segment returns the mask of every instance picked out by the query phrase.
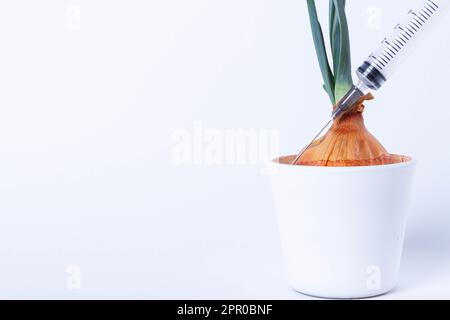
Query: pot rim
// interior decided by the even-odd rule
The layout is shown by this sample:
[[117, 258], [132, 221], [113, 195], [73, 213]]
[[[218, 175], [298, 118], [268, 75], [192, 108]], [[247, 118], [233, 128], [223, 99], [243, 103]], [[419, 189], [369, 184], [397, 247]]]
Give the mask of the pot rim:
[[289, 156], [283, 156], [276, 158], [272, 160], [272, 165], [273, 165], [279, 168], [290, 168], [293, 170], [304, 170], [324, 172], [344, 172], [377, 171], [381, 171], [392, 170], [407, 167], [412, 167], [417, 164], [417, 160], [413, 157], [407, 157], [411, 159], [408, 161], [395, 164], [364, 166], [337, 167], [312, 166], [298, 165], [292, 166], [294, 165], [283, 164], [278, 161], [283, 158], [293, 156], [291, 155]]

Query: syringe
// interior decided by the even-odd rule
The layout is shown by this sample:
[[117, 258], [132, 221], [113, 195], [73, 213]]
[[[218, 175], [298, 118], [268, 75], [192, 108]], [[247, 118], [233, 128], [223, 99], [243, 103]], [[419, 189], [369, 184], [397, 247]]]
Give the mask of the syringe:
[[403, 23], [398, 24], [395, 28], [395, 33], [390, 37], [383, 39], [381, 46], [368, 57], [358, 69], [356, 73], [359, 81], [338, 103], [332, 115], [332, 119], [337, 119], [347, 111], [363, 96], [372, 90], [376, 91], [381, 88], [395, 71], [400, 63], [403, 62], [419, 37], [442, 15], [449, 4], [450, 0], [428, 0], [418, 9], [409, 11], [407, 20]]
[[340, 117], [348, 111], [365, 95], [371, 91], [377, 91], [382, 87], [395, 71], [401, 62], [403, 62], [413, 47], [417, 40], [444, 12], [449, 6], [450, 0], [426, 0], [424, 5], [416, 9], [409, 10], [406, 22], [395, 25], [395, 33], [391, 36], [383, 39], [381, 46], [368, 57], [361, 66], [357, 69], [356, 73], [359, 80], [337, 104], [332, 114], [332, 117], [325, 126], [315, 137], [308, 146], [299, 153], [292, 165], [296, 164], [303, 154], [326, 129], [332, 122]]

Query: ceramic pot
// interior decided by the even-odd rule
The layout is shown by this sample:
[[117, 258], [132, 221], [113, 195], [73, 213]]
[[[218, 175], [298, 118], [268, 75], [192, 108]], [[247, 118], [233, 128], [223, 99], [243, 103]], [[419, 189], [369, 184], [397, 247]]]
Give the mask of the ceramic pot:
[[415, 164], [414, 160], [399, 164], [379, 166], [330, 168], [324, 167], [290, 166], [292, 156], [279, 158], [273, 162], [272, 187], [281, 238], [283, 252], [289, 280], [292, 288], [299, 292], [309, 295], [328, 298], [363, 298], [381, 295], [393, 289], [397, 284], [405, 231], [406, 217], [410, 204]]

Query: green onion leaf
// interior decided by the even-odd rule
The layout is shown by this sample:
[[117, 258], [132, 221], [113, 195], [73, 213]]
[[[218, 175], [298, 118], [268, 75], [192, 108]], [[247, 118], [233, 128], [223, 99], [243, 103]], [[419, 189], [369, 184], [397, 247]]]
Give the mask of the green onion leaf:
[[332, 72], [330, 66], [328, 59], [325, 45], [324, 40], [323, 33], [318, 17], [315, 2], [314, 0], [307, 0], [307, 3], [310, 21], [313, 39], [320, 68], [324, 82], [324, 86], [325, 90], [328, 94], [333, 105], [336, 101], [335, 96], [335, 80]]
[[349, 30], [345, 10], [346, 0], [330, 0], [330, 40], [333, 59], [333, 67], [335, 83], [334, 84], [334, 91], [335, 103], [342, 99], [345, 94], [350, 90], [353, 84], [352, 77], [351, 58], [349, 34]]

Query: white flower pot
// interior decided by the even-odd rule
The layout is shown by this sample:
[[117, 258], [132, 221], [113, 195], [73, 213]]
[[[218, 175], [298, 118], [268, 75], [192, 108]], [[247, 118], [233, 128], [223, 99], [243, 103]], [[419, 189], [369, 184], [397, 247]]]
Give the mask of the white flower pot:
[[405, 230], [406, 214], [409, 208], [415, 165], [415, 161], [392, 165], [342, 168], [292, 166], [281, 163], [289, 163], [289, 156], [273, 163], [272, 187], [278, 218], [284, 257], [290, 283], [296, 291], [312, 296], [343, 299], [350, 298], [365, 298], [383, 294], [393, 289], [397, 283]]

